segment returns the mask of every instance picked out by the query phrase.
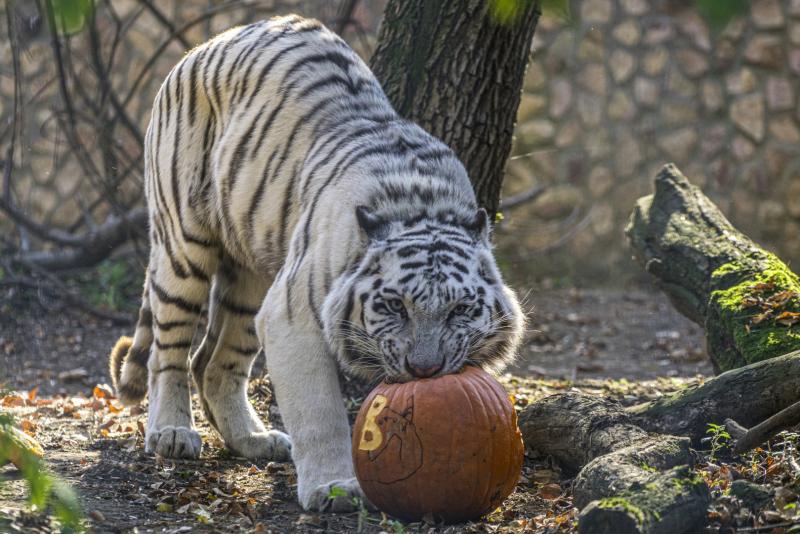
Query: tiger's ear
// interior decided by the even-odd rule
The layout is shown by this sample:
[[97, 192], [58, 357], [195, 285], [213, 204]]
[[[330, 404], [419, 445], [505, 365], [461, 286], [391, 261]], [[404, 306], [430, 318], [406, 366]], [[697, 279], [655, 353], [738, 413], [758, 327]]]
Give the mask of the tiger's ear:
[[386, 224], [382, 219], [370, 211], [366, 206], [361, 205], [356, 207], [355, 211], [357, 220], [360, 227], [365, 233], [370, 240], [375, 240], [383, 238], [385, 236]]
[[488, 214], [484, 208], [478, 208], [474, 214], [472, 220], [465, 223], [465, 228], [473, 234], [478, 239], [488, 243], [490, 238], [490, 232]]

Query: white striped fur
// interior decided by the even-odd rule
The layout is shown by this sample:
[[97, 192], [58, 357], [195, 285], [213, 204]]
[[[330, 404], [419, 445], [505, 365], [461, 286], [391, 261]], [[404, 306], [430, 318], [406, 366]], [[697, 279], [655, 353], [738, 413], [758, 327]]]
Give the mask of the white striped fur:
[[[446, 145], [396, 115], [370, 70], [340, 38], [313, 20], [290, 16], [232, 29], [190, 52], [169, 74], [156, 98], [145, 146], [146, 195], [150, 218], [151, 251], [139, 321], [132, 343], [123, 339], [112, 354], [112, 373], [121, 398], [131, 404], [150, 394], [146, 449], [168, 457], [198, 457], [201, 447], [190, 410], [189, 370], [194, 378], [206, 416], [230, 449], [243, 456], [294, 460], [297, 468], [299, 500], [306, 509], [342, 511], [352, 508], [351, 498], [328, 499], [332, 484], [360, 496], [351, 461], [349, 428], [337, 376], [337, 359], [349, 371], [374, 379], [402, 380], [457, 371], [465, 363], [499, 368], [513, 355], [524, 321], [513, 293], [503, 284], [490, 249], [486, 213], [479, 209], [465, 169]], [[251, 365], [259, 347], [263, 347], [281, 415], [292, 441], [283, 432], [267, 431], [248, 402], [246, 391]], [[207, 305], [209, 322], [205, 337], [190, 361], [189, 351], [200, 313]]]

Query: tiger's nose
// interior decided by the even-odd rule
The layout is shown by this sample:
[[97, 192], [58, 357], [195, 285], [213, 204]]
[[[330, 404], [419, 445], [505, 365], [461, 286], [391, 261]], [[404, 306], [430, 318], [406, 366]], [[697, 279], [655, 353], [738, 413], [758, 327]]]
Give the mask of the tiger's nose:
[[423, 366], [411, 364], [407, 364], [409, 372], [413, 376], [417, 378], [427, 378], [432, 376], [442, 369], [442, 363], [439, 363], [432, 366]]

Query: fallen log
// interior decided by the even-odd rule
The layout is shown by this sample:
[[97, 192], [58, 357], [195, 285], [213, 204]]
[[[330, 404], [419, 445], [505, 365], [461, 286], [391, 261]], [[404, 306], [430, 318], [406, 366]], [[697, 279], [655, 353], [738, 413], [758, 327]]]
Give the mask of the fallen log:
[[627, 410], [633, 417], [632, 422], [648, 430], [690, 437], [696, 446], [706, 434], [709, 423], [723, 424], [727, 418], [749, 427], [756, 425], [800, 400], [800, 350], [791, 353], [726, 372], [707, 381], [701, 385], [683, 390], [655, 401], [634, 406]]
[[639, 199], [625, 230], [636, 259], [653, 277], [679, 311], [702, 326], [706, 330], [707, 349], [717, 372], [724, 371], [785, 354], [800, 349], [800, 280], [780, 259], [760, 247], [734, 228], [714, 204], [672, 164], [662, 168], [655, 180], [655, 194]]
[[797, 419], [800, 399], [800, 325], [800, 290], [800, 280], [784, 263], [737, 231], [711, 202], [672, 165], [667, 165], [657, 175], [655, 193], [638, 201], [626, 231], [637, 258], [680, 311], [706, 328], [709, 353], [717, 371], [726, 371], [703, 384], [648, 403], [626, 409], [611, 401], [570, 392], [546, 398], [527, 406], [519, 418], [526, 447], [554, 457], [567, 471], [578, 472], [573, 484], [574, 502], [581, 509], [578, 529], [582, 532], [690, 533], [702, 529], [710, 499], [707, 485], [692, 473], [690, 444], [699, 444], [711, 423], [728, 423], [743, 447], [753, 440], [760, 440]]
[[705, 523], [710, 497], [706, 484], [693, 475], [686, 465], [692, 462], [690, 439], [647, 432], [634, 424], [633, 419], [619, 404], [611, 400], [578, 393], [566, 393], [551, 396], [532, 404], [520, 414], [519, 423], [526, 446], [556, 459], [568, 472], [579, 470], [573, 484], [574, 505], [583, 510], [579, 518], [579, 531], [584, 532], [639, 532], [644, 533], [661, 532], [662, 525], [681, 526], [676, 532], [688, 532], [701, 528]]

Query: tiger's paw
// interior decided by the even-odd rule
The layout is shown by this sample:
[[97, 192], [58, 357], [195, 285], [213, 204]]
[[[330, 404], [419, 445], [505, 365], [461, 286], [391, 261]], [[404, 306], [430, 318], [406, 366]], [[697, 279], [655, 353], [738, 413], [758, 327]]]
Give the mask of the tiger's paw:
[[159, 429], [152, 429], [147, 431], [145, 442], [145, 452], [152, 453], [168, 458], [185, 459], [195, 459], [199, 457], [202, 446], [202, 441], [200, 436], [197, 431], [188, 427], [176, 426], [165, 426]]
[[301, 504], [305, 510], [327, 513], [345, 513], [357, 511], [363, 506], [370, 510], [377, 510], [366, 498], [356, 478], [335, 480], [316, 486], [304, 498], [302, 488], [299, 489], [301, 497]]
[[230, 440], [230, 443], [226, 442], [226, 446], [235, 454], [247, 458], [256, 459], [256, 458], [279, 462], [291, 461], [291, 454], [292, 444], [288, 435], [282, 432], [275, 430], [256, 432], [242, 438], [234, 439]]

